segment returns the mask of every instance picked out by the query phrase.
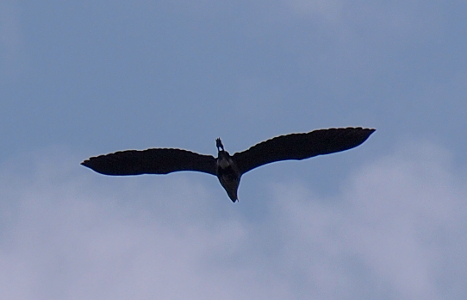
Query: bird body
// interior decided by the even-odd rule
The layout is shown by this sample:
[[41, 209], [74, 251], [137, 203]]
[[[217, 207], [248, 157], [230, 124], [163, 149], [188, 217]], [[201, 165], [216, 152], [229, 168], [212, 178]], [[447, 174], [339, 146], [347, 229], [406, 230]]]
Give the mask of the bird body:
[[273, 162], [292, 159], [299, 160], [319, 155], [343, 151], [357, 146], [364, 142], [376, 129], [360, 128], [335, 128], [315, 130], [307, 133], [297, 133], [279, 136], [255, 145], [244, 151], [238, 152], [231, 156], [224, 148], [220, 138], [216, 139], [216, 146], [218, 150], [218, 158], [208, 155], [204, 155], [180, 149], [162, 148], [155, 148], [144, 150], [126, 150], [90, 158], [80, 163], [101, 174], [118, 176], [123, 175], [158, 174], [166, 174], [177, 171], [199, 171], [217, 176], [221, 184], [226, 191], [230, 199], [234, 202], [238, 201], [237, 192], [241, 176], [245, 173], [257, 167]]
[[226, 191], [230, 199], [234, 202], [238, 199], [237, 192], [240, 181], [241, 175], [237, 165], [232, 158], [228, 152], [224, 150], [221, 140], [219, 138], [215, 141], [218, 149], [218, 157], [216, 161], [216, 174], [221, 184]]

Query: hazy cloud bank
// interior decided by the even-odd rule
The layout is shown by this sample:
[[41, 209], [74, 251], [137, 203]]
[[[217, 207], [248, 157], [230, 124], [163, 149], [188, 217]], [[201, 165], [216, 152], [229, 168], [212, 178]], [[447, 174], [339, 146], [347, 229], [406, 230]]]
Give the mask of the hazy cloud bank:
[[180, 174], [166, 177], [106, 178], [80, 169], [76, 164], [77, 159], [58, 150], [22, 158], [3, 166], [0, 172], [0, 290], [4, 299], [150, 299], [159, 298], [182, 299], [307, 299], [464, 299], [467, 294], [465, 269], [466, 229], [466, 180], [453, 173], [448, 152], [430, 144], [418, 143], [401, 147], [391, 155], [379, 159], [355, 171], [333, 199], [319, 199], [302, 183], [279, 183], [271, 186], [272, 199], [263, 199], [267, 215], [259, 222], [247, 221], [241, 209], [229, 203], [228, 199], [215, 199], [212, 193], [191, 177]]

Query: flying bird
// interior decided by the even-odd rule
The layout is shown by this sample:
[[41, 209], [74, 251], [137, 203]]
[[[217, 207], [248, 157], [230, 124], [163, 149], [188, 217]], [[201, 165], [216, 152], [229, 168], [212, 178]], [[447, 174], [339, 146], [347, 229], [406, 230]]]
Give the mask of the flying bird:
[[178, 171], [199, 171], [217, 176], [221, 184], [226, 191], [230, 199], [235, 203], [238, 199], [237, 193], [241, 176], [247, 172], [260, 166], [277, 161], [288, 160], [300, 160], [320, 155], [343, 151], [353, 148], [363, 143], [376, 129], [367, 128], [335, 128], [315, 130], [307, 133], [296, 133], [279, 136], [259, 143], [244, 151], [231, 155], [225, 150], [220, 138], [215, 139], [218, 152], [218, 157], [200, 154], [185, 150], [169, 148], [153, 148], [145, 150], [126, 150], [90, 158], [82, 162], [81, 164], [101, 174], [118, 176], [148, 174], [166, 174]]

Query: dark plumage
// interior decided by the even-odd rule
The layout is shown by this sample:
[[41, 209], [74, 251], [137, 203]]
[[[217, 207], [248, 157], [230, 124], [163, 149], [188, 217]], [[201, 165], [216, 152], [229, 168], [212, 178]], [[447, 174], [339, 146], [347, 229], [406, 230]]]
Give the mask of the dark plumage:
[[107, 175], [165, 174], [177, 171], [198, 171], [207, 173], [217, 176], [221, 184], [226, 191], [230, 199], [234, 202], [238, 199], [237, 192], [241, 176], [245, 173], [257, 167], [273, 162], [290, 159], [299, 160], [319, 155], [342, 151], [358, 146], [366, 140], [376, 129], [360, 128], [336, 128], [316, 130], [308, 133], [298, 133], [279, 136], [260, 143], [242, 152], [238, 152], [231, 156], [224, 148], [220, 139], [215, 140], [218, 151], [218, 158], [208, 155], [203, 155], [180, 149], [158, 148], [143, 150], [132, 150], [122, 151], [90, 158], [80, 163], [99, 173]]

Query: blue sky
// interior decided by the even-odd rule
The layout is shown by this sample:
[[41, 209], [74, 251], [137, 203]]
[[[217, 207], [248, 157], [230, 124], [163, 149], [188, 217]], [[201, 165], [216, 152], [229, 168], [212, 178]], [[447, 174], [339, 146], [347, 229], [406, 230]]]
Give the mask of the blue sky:
[[[467, 128], [465, 119], [467, 87], [467, 4], [463, 1], [279, 1], [82, 1], [78, 2], [5, 0], [0, 3], [0, 173], [0, 293], [4, 299], [240, 299], [463, 299], [467, 296], [465, 268], [467, 197]], [[78, 165], [84, 158], [118, 150], [157, 147], [178, 147], [206, 154], [216, 154], [215, 138], [220, 136], [231, 154], [276, 135], [331, 127], [370, 126], [378, 129], [365, 144], [353, 150], [299, 162], [281, 162], [257, 169], [243, 176], [237, 204], [232, 204], [214, 176], [192, 173], [119, 178], [102, 176]]]

